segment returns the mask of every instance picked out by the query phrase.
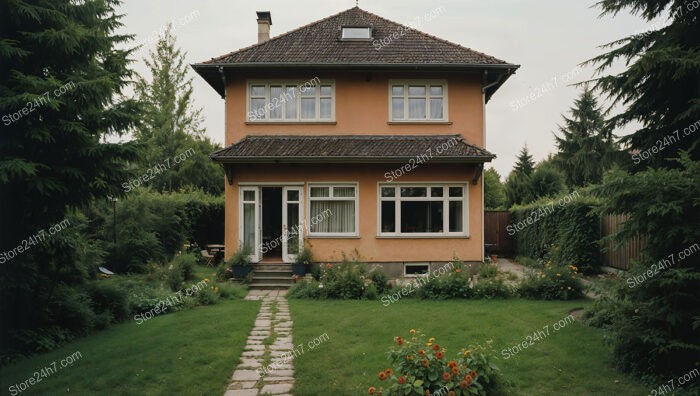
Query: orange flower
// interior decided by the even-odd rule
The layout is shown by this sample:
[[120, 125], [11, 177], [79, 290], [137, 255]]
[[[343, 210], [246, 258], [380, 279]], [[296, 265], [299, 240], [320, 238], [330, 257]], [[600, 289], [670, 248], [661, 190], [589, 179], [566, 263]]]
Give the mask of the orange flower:
[[379, 372], [378, 376], [379, 380], [383, 381], [387, 379], [387, 374], [383, 371], [381, 372]]
[[399, 376], [401, 377], [398, 377], [397, 381], [399, 382], [397, 383], [402, 385], [406, 383], [406, 378], [404, 376]]
[[396, 343], [400, 346], [404, 345], [403, 344], [403, 340], [402, 337], [398, 336], [396, 338]]
[[368, 390], [368, 394], [370, 395], [374, 395], [376, 391], [376, 388], [374, 387], [370, 387]]
[[470, 375], [466, 374], [468, 375], [465, 375], [464, 380], [467, 384], [472, 384], [470, 383], [474, 380], [473, 379]]
[[437, 351], [440, 350], [440, 346], [437, 344], [436, 343], [433, 347], [433, 350]]
[[421, 350], [418, 350], [418, 354], [423, 355], [425, 354], [425, 351], [423, 349], [419, 349]]
[[447, 372], [444, 372], [442, 375], [443, 380], [445, 381], [449, 381], [451, 378], [451, 374]]
[[444, 353], [440, 351], [438, 351], [435, 355], [436, 358], [438, 359], [442, 359], [444, 357]]
[[406, 358], [408, 361], [412, 361], [413, 360], [413, 356], [411, 355], [407, 355]]
[[456, 367], [457, 367], [457, 362], [453, 360], [453, 361], [448, 362], [447, 365], [447, 366], [451, 368]]
[[456, 375], [459, 374], [459, 368], [457, 367], [452, 367], [452, 373]]
[[448, 391], [448, 396], [456, 396], [456, 392], [454, 391], [450, 391], [449, 393]]
[[385, 373], [389, 376], [393, 374], [393, 370], [391, 368], [387, 368], [385, 371]]
[[460, 388], [463, 389], [467, 388], [469, 385], [469, 383], [467, 381], [463, 380], [459, 383]]
[[329, 268], [333, 268], [332, 267], [331, 263], [327, 263], [326, 266], [326, 268], [331, 269]]
[[428, 389], [426, 390], [425, 391], [425, 396], [430, 396], [430, 390]]
[[477, 372], [473, 370], [471, 371], [469, 372], [471, 373], [469, 373], [472, 378], [478, 377], [477, 376]]
[[422, 366], [424, 367], [428, 367], [429, 365], [429, 361], [426, 359], [424, 359], [421, 363]]
[[457, 273], [460, 273], [461, 271], [460, 267], [459, 269], [458, 267], [456, 270]]

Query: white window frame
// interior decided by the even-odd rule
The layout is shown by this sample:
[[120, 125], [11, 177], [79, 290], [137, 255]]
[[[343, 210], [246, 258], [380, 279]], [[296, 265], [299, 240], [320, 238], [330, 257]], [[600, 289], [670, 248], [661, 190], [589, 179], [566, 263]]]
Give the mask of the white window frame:
[[[440, 238], [469, 237], [469, 184], [460, 182], [426, 182], [404, 183], [383, 183], [377, 184], [377, 237], [406, 238], [422, 238], [429, 237]], [[402, 233], [400, 228], [401, 224], [401, 201], [443, 201], [443, 232]], [[395, 201], [395, 223], [394, 232], [382, 232], [382, 202], [386, 201]], [[460, 232], [449, 232], [450, 227], [449, 204], [450, 201], [462, 201], [462, 218], [463, 230]], [[427, 193], [428, 197], [400, 197], [400, 191], [402, 187], [414, 187], [427, 188]], [[449, 187], [461, 187], [463, 192], [462, 197], [449, 197]], [[381, 189], [389, 187], [394, 188], [395, 192], [394, 197], [381, 197]], [[430, 197], [430, 187], [443, 188], [443, 197]]]
[[[388, 93], [389, 102], [388, 105], [389, 121], [393, 123], [444, 123], [449, 121], [448, 107], [448, 82], [444, 79], [424, 79], [422, 80], [389, 80]], [[425, 86], [426, 94], [424, 98], [426, 99], [426, 118], [420, 119], [413, 119], [409, 118], [409, 97], [411, 97], [408, 92], [409, 86], [416, 86], [419, 85]], [[443, 108], [443, 117], [439, 119], [434, 119], [430, 118], [430, 86], [438, 86], [442, 86], [443, 90], [442, 94]], [[393, 86], [401, 84], [404, 88], [403, 101], [404, 99], [404, 118], [400, 119], [395, 118], [393, 112], [393, 101], [394, 97], [399, 97], [393, 95]]]
[[[316, 123], [335, 122], [336, 115], [335, 111], [336, 95], [335, 80], [320, 80], [320, 82], [312, 80], [248, 80], [246, 86], [246, 122], [253, 123]], [[296, 118], [286, 118], [286, 102], [271, 97], [271, 86], [282, 86], [283, 96], [285, 96], [287, 87], [292, 85], [296, 87], [297, 91], [294, 99], [296, 102]], [[302, 112], [301, 107], [302, 89], [309, 86], [311, 83], [316, 89], [315, 101], [316, 103], [316, 117], [307, 119], [301, 118]], [[258, 85], [263, 85], [265, 90], [265, 95], [264, 118], [259, 118], [252, 114], [251, 101], [252, 86]], [[322, 99], [331, 98], [331, 113], [330, 118], [321, 118], [320, 113], [321, 113], [320, 104]], [[270, 106], [279, 107], [281, 112], [282, 118], [270, 119]], [[321, 95], [321, 86], [331, 86], [331, 95]], [[255, 98], [263, 99], [263, 96], [256, 96]]]
[[[344, 201], [350, 201], [354, 198], [344, 197], [333, 197], [333, 187], [354, 187], [355, 189], [354, 205], [355, 209], [355, 219], [354, 232], [312, 232], [310, 225], [307, 232], [308, 237], [355, 237], [359, 236], [359, 183], [355, 182], [322, 182], [318, 183], [307, 183], [307, 190], [306, 198], [307, 205], [306, 212], [309, 216], [309, 221], [311, 216], [311, 200], [327, 201], [331, 200]], [[311, 197], [311, 187], [330, 187], [329, 197]]]
[[[403, 276], [409, 278], [426, 277], [430, 275], [430, 264], [428, 263], [404, 263], [403, 270]], [[409, 274], [406, 272], [406, 268], [409, 267], [419, 267], [417, 266], [423, 267], [427, 267], [427, 270], [425, 274]]]
[[[364, 41], [371, 40], [373, 36], [373, 31], [372, 27], [364, 26], [341, 26], [341, 40], [346, 41]], [[367, 37], [348, 37], [345, 35], [346, 29], [351, 30], [355, 30], [362, 29], [368, 33]]]

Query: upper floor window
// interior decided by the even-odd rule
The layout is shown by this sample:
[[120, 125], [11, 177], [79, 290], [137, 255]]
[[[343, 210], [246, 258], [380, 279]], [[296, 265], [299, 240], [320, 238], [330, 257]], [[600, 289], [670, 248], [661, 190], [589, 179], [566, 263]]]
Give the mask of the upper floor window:
[[335, 92], [334, 83], [316, 78], [305, 82], [292, 81], [270, 82], [249, 82], [248, 89], [248, 108], [247, 121], [252, 122], [321, 122], [334, 120]]
[[423, 81], [390, 81], [390, 96], [391, 100], [390, 113], [390, 121], [397, 122], [426, 121], [424, 122], [439, 121], [447, 121], [447, 82], [443, 80], [425, 80]]
[[344, 40], [368, 40], [372, 38], [372, 31], [371, 27], [342, 27], [342, 34], [341, 38]]

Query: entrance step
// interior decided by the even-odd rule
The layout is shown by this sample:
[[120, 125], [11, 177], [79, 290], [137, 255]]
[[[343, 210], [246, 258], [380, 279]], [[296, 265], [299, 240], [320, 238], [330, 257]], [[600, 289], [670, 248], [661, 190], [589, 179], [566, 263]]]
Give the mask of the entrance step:
[[252, 272], [254, 277], [248, 287], [252, 290], [287, 289], [293, 285], [294, 281], [292, 278], [292, 264], [280, 261], [268, 261], [254, 264]]

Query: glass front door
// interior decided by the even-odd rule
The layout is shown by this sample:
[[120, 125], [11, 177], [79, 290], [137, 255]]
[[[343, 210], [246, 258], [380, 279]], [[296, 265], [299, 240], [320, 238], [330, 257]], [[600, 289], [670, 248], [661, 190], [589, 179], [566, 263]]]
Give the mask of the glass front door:
[[302, 210], [302, 187], [283, 187], [282, 202], [282, 253], [284, 262], [291, 262], [295, 261], [298, 254], [303, 247], [303, 243]]
[[257, 187], [241, 187], [240, 212], [240, 220], [239, 235], [241, 248], [246, 248], [250, 253], [250, 260], [257, 263], [261, 258], [260, 245], [260, 189]]

